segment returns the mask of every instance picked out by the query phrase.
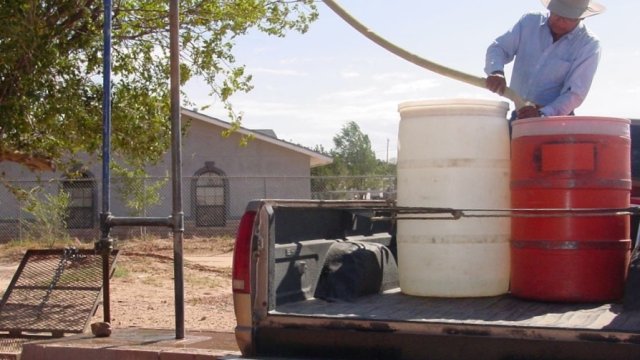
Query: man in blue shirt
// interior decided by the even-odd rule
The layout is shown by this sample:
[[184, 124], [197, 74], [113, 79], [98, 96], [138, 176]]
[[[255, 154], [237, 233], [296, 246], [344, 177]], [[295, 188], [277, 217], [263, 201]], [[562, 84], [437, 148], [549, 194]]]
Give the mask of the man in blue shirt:
[[510, 86], [519, 95], [533, 104], [517, 110], [515, 119], [532, 117], [568, 115], [583, 102], [589, 90], [598, 65], [601, 49], [599, 41], [582, 22], [584, 18], [601, 13], [605, 10], [604, 6], [588, 0], [541, 0], [544, 6], [549, 10], [549, 14], [537, 13], [526, 13], [512, 29], [499, 37], [487, 48], [485, 70], [487, 75], [486, 88], [501, 95], [507, 87], [503, 67], [515, 59]]

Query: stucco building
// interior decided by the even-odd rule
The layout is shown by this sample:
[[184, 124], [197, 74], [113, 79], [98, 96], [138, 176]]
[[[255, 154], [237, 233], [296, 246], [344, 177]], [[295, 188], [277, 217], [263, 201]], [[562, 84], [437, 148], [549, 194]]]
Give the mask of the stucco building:
[[[182, 109], [182, 122], [189, 127], [183, 138], [182, 196], [186, 230], [196, 232], [201, 228], [224, 227], [240, 217], [248, 201], [255, 198], [311, 198], [310, 168], [331, 163], [330, 157], [295, 144], [278, 139], [273, 131], [241, 128], [227, 137], [221, 136], [224, 130], [231, 128], [231, 123], [190, 110]], [[45, 187], [51, 192], [64, 188], [71, 196], [68, 224], [70, 229], [97, 230], [101, 203], [101, 162], [89, 158], [82, 170], [84, 180], [67, 179], [63, 173], [36, 174], [17, 164], [0, 162], [0, 171], [4, 173], [4, 179], [14, 184], [28, 188], [37, 184]], [[161, 201], [145, 209], [144, 216], [170, 216], [172, 207], [171, 181], [165, 181], [171, 172], [171, 154], [169, 150], [161, 162], [145, 169], [150, 179], [162, 179], [165, 183], [158, 191]], [[13, 236], [12, 228], [24, 214], [21, 210], [21, 203], [5, 188], [0, 186], [0, 236]], [[117, 216], [129, 216], [131, 211], [117, 191], [117, 179], [113, 180], [111, 202], [111, 212]], [[241, 136], [251, 136], [246, 146], [241, 146]]]

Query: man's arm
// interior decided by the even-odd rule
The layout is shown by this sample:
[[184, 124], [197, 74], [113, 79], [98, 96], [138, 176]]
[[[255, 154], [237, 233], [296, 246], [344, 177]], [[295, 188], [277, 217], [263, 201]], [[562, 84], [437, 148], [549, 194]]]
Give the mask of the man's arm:
[[491, 75], [498, 71], [504, 73], [504, 67], [513, 60], [516, 54], [521, 36], [522, 28], [521, 23], [524, 18], [524, 15], [511, 29], [494, 40], [492, 44], [487, 49], [485, 59], [485, 66], [484, 70], [487, 75]]
[[505, 78], [504, 67], [514, 59], [519, 42], [521, 27], [519, 21], [513, 28], [497, 38], [494, 41], [487, 49], [485, 59], [485, 66], [484, 70], [487, 75], [486, 86], [491, 91], [502, 95], [506, 89], [507, 83]]

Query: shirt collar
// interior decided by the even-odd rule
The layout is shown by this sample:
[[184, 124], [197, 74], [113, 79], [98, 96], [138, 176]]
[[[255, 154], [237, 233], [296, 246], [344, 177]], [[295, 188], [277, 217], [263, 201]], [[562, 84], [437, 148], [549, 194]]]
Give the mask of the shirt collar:
[[[565, 37], [570, 39], [574, 37], [579, 33], [583, 31], [583, 29], [585, 29], [584, 19], [580, 21], [580, 23], [572, 31], [564, 35], [563, 38]], [[550, 12], [547, 12], [546, 16], [544, 16], [541, 22], [541, 27], [546, 27], [551, 33], [548, 22], [549, 22]]]

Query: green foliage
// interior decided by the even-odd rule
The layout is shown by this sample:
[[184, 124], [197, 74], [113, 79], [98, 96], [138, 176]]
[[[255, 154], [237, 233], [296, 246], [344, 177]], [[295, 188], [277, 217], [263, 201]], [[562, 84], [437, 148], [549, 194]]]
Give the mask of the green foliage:
[[389, 162], [390, 163], [381, 160], [377, 160], [378, 163], [377, 168], [377, 174], [384, 175], [395, 176], [397, 173], [397, 164]]
[[160, 203], [163, 199], [158, 191], [167, 183], [168, 178], [164, 178], [160, 180], [154, 181], [149, 180], [144, 170], [140, 168], [130, 170], [120, 167], [113, 167], [114, 173], [118, 180], [116, 184], [117, 189], [122, 201], [130, 211], [130, 215], [135, 216], [142, 216], [147, 208]]
[[[20, 151], [31, 155], [55, 159], [59, 169], [65, 171], [66, 160], [79, 153], [98, 154], [101, 145], [103, 15], [102, 0], [23, 0], [18, 1], [0, 1], [0, 129], [0, 152]], [[156, 162], [168, 147], [169, 141], [169, 2], [164, 0], [121, 0], [113, 3], [112, 66], [113, 77], [112, 142], [114, 155], [141, 163]], [[254, 29], [281, 38], [288, 31], [306, 32], [310, 23], [317, 19], [317, 10], [313, 0], [234, 0], [181, 0], [180, 4], [181, 42], [181, 80], [183, 84], [194, 76], [201, 76], [210, 87], [212, 105], [225, 107], [234, 116], [229, 99], [236, 92], [251, 91], [251, 75], [246, 73], [244, 66], [236, 63], [233, 53], [236, 38]]]
[[113, 278], [125, 278], [129, 277], [131, 272], [130, 271], [129, 269], [122, 265], [117, 265], [115, 268], [113, 275]]
[[395, 165], [386, 163], [377, 159], [371, 145], [368, 135], [364, 134], [356, 123], [352, 121], [345, 124], [339, 133], [333, 138], [334, 148], [328, 152], [321, 146], [317, 146], [315, 150], [333, 157], [333, 164], [312, 169], [311, 174], [316, 177], [313, 181], [312, 188], [321, 193], [329, 193], [334, 192], [343, 194], [342, 198], [357, 194], [356, 190], [362, 192], [369, 190], [384, 190], [390, 186], [384, 175], [395, 175]]
[[339, 168], [347, 169], [350, 175], [362, 175], [375, 173], [377, 164], [375, 154], [371, 147], [371, 143], [368, 136], [361, 131], [359, 126], [355, 122], [351, 121], [346, 124], [338, 135], [334, 136], [333, 140], [335, 147], [332, 153]]
[[67, 210], [70, 203], [70, 197], [68, 193], [61, 191], [56, 194], [51, 194], [38, 187], [24, 193], [26, 196], [25, 204], [21, 210], [31, 215], [32, 219], [21, 219], [22, 227], [24, 230], [24, 240], [30, 242], [36, 242], [45, 245], [51, 249], [56, 243], [61, 244], [69, 243], [70, 239], [67, 230]]

